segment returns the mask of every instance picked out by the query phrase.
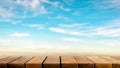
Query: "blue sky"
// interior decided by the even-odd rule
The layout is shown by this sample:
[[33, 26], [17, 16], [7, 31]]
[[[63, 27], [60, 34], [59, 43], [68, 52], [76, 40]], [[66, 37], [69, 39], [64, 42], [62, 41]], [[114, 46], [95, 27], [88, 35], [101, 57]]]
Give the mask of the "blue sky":
[[15, 52], [24, 53], [28, 53], [53, 54], [78, 54], [100, 54], [115, 55], [120, 54], [120, 42], [119, 44], [120, 38], [120, 0], [1, 0], [0, 3], [0, 54], [7, 55], [8, 53], [15, 54]]

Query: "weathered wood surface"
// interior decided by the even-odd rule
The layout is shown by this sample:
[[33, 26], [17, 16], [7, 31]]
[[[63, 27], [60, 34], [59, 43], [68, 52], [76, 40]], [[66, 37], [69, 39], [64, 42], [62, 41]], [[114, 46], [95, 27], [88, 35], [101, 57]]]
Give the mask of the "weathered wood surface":
[[120, 68], [120, 61], [112, 57], [108, 56], [102, 56], [100, 57], [112, 63], [112, 68]]
[[58, 56], [48, 56], [44, 62], [43, 65], [44, 68], [60, 68], [60, 57]]
[[94, 68], [94, 63], [87, 58], [82, 56], [74, 56], [74, 57], [76, 60], [78, 64], [78, 68]]
[[61, 59], [61, 67], [64, 68], [78, 68], [78, 64], [76, 60], [75, 60], [73, 56], [62, 56]]
[[94, 56], [88, 56], [90, 57], [86, 57], [88, 58], [95, 63], [94, 67], [95, 65], [95, 68], [112, 68], [112, 63], [100, 57]]
[[8, 56], [0, 56], [0, 59], [6, 58]]
[[120, 56], [111, 56], [114, 58], [120, 61]]
[[120, 56], [46, 56], [48, 57], [44, 56], [33, 56], [29, 57], [19, 56], [0, 56], [0, 68], [120, 68]]
[[31, 59], [33, 58], [31, 57], [22, 57], [14, 61], [9, 63], [8, 66], [10, 68], [25, 68], [25, 63]]
[[7, 58], [0, 59], [0, 68], [8, 68], [7, 64], [21, 57], [17, 57], [9, 56], [10, 57], [5, 57]]
[[26, 63], [26, 68], [42, 68], [42, 63], [46, 57], [38, 56], [31, 59], [31, 60]]

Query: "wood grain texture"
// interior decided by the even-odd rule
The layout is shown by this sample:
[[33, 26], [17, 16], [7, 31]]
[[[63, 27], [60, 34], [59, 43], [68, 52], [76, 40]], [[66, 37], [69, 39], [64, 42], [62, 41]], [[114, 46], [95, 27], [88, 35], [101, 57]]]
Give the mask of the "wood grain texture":
[[[120, 56], [111, 56], [114, 58], [119, 61], [120, 61]], [[119, 63], [117, 67], [119, 67], [120, 68], [119, 65]]]
[[82, 56], [74, 56], [74, 57], [76, 60], [78, 64], [78, 68], [94, 68], [94, 63], [87, 58]]
[[35, 57], [31, 59], [31, 60], [26, 63], [26, 68], [42, 68], [42, 63], [46, 57], [44, 56], [45, 57], [39, 56], [37, 57]]
[[0, 59], [6, 58], [8, 56], [0, 56]]
[[60, 57], [58, 56], [48, 56], [44, 62], [43, 65], [44, 68], [60, 68]]
[[120, 56], [111, 56], [114, 58], [118, 60], [120, 60]]
[[61, 59], [61, 64], [62, 68], [78, 68], [78, 64], [76, 60], [75, 61], [74, 57], [70, 56], [62, 56]]
[[55, 56], [48, 56], [47, 59], [44, 55], [44, 57], [38, 56], [32, 57], [28, 57], [12, 56], [0, 56], [0, 68], [120, 68], [120, 56], [86, 56], [88, 57], [80, 56], [61, 56], [63, 57]]
[[106, 60], [96, 56], [88, 56], [90, 57], [86, 57], [88, 58], [95, 63], [94, 67], [95, 65], [95, 68], [112, 68], [112, 63]]
[[8, 67], [11, 68], [25, 68], [25, 63], [31, 59], [33, 57], [22, 57], [8, 64]]
[[111, 62], [112, 64], [112, 68], [120, 68], [120, 61], [112, 57], [108, 56], [102, 56], [100, 57], [106, 60]]
[[11, 56], [4, 58], [0, 59], [0, 68], [7, 68], [8, 66], [7, 65], [8, 63], [17, 59], [21, 57], [12, 56]]

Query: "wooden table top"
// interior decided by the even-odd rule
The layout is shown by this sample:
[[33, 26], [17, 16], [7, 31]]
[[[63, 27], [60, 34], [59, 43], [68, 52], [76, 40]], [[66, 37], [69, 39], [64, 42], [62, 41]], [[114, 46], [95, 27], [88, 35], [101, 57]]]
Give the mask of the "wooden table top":
[[28, 56], [30, 57], [26, 56], [0, 56], [0, 68], [120, 68], [120, 56]]

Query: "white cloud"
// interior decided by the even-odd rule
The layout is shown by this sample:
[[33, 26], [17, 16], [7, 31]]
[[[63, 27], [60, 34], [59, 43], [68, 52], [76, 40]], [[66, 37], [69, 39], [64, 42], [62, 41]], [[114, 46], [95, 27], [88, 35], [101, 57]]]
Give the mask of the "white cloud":
[[41, 5], [40, 10], [40, 14], [47, 14], [48, 12], [43, 5], [42, 7]]
[[108, 21], [110, 24], [106, 27], [112, 28], [116, 27], [120, 27], [120, 18], [119, 18], [117, 19], [116, 19]]
[[33, 27], [38, 27], [42, 25], [40, 24], [29, 24], [26, 26]]
[[[51, 6], [55, 6], [54, 10], [55, 9], [60, 8], [60, 9], [65, 11], [69, 11], [72, 9], [66, 8], [64, 7], [62, 3], [58, 1], [42, 0], [3, 0], [5, 1], [0, 1], [1, 2], [0, 7], [0, 17], [5, 18], [19, 18], [37, 16], [43, 14], [47, 14], [51, 12], [50, 10], [49, 12], [47, 8], [49, 8], [44, 6], [46, 5], [44, 4], [49, 4], [50, 6], [51, 8]], [[90, 3], [91, 1], [94, 5], [98, 7], [101, 6], [104, 8], [105, 7], [109, 7], [107, 6], [111, 7], [114, 7], [119, 8], [120, 6], [120, 1], [118, 0], [109, 0], [99, 1], [96, 0], [92, 2], [91, 0]], [[73, 0], [63, 0], [64, 2], [70, 5], [71, 4], [75, 1]], [[69, 19], [62, 16], [58, 16], [59, 19], [62, 18], [66, 19], [64, 20], [69, 20]], [[74, 14], [76, 15], [79, 13], [75, 12]], [[31, 14], [27, 13], [30, 12], [31, 12]], [[103, 6], [101, 5], [102, 3], [103, 5]], [[3, 8], [6, 7], [8, 8]], [[17, 10], [19, 9], [20, 11]]]
[[13, 33], [9, 36], [14, 37], [29, 37], [31, 35], [27, 33], [21, 33], [15, 32]]
[[[66, 8], [65, 9], [63, 5], [62, 7], [62, 3], [58, 1], [43, 0], [3, 0], [5, 1], [0, 1], [1, 5], [0, 3], [0, 16], [1, 20], [8, 19], [12, 21], [14, 19], [16, 20], [21, 19], [35, 17], [40, 15], [53, 13], [55, 12], [51, 10], [55, 9], [54, 10], [60, 9], [61, 10], [68, 11], [71, 9]], [[57, 19], [59, 19], [70, 20], [66, 17], [62, 16], [58, 16]], [[49, 4], [49, 7], [44, 6], [47, 4]], [[10, 22], [14, 24], [16, 23], [14, 22]], [[52, 11], [47, 11], [50, 10]], [[3, 20], [2, 22], [4, 22]]]
[[31, 7], [32, 9], [36, 9], [40, 3], [39, 0], [33, 0], [31, 4]]
[[5, 18], [14, 17], [15, 14], [11, 11], [2, 7], [0, 7], [0, 18], [4, 18], [3, 19]]
[[60, 33], [73, 35], [82, 36], [83, 34], [82, 33], [77, 31], [67, 30], [64, 29], [51, 27], [51, 28], [48, 29], [51, 31]]
[[0, 19], [0, 22], [10, 23], [13, 24], [17, 24], [23, 21], [21, 20], [16, 20], [4, 19]]
[[23, 11], [33, 11], [36, 16], [40, 15], [41, 14], [45, 14], [50, 13], [45, 9], [48, 8], [43, 5], [45, 4], [49, 4], [51, 6], [58, 6], [59, 2], [55, 1], [53, 2], [49, 0], [17, 0], [16, 3], [22, 6], [24, 6], [22, 7], [26, 9]]
[[68, 17], [60, 14], [56, 15], [58, 16], [52, 17], [48, 16], [49, 19], [56, 20], [54, 19], [58, 20], [69, 21], [69, 22], [73, 20]]
[[63, 0], [66, 4], [71, 5], [73, 4], [74, 0]]
[[66, 31], [62, 29], [56, 28], [51, 27], [51, 28], [48, 29], [55, 32], [63, 33], [66, 33]]
[[[92, 1], [92, 3], [93, 4], [95, 8], [100, 9], [106, 9], [113, 8], [120, 9], [120, 0], [105, 0], [101, 1], [96, 0]], [[102, 5], [101, 6], [101, 4], [102, 4]]]
[[21, 20], [12, 20], [11, 23], [13, 24], [17, 24], [23, 21]]
[[53, 27], [49, 28], [50, 30], [54, 32], [66, 34], [79, 36], [90, 37], [100, 36], [103, 37], [120, 37], [120, 32], [119, 21], [117, 21], [117, 22], [112, 20], [110, 24], [110, 22], [109, 20], [109, 24], [106, 24], [102, 26], [98, 26], [94, 27], [95, 26], [90, 26], [87, 24], [59, 24], [59, 26], [57, 27]]
[[45, 2], [46, 3], [45, 1], [41, 0], [30, 0], [32, 1], [28, 0], [22, 0], [24, 1], [18, 0], [17, 3], [22, 6], [23, 6], [23, 8], [27, 9], [23, 11], [33, 11], [33, 15], [36, 16], [40, 15], [41, 14], [47, 14], [47, 11], [45, 7], [43, 7], [45, 6], [41, 4]]
[[51, 2], [50, 0], [41, 0], [39, 1], [44, 2], [50, 4], [54, 6], [56, 6], [60, 3], [56, 1], [55, 2]]
[[[55, 6], [56, 8], [54, 9], [59, 8], [62, 10], [69, 11], [71, 10], [67, 8], [64, 8], [60, 2], [58, 1], [43, 0], [13, 0], [7, 1], [9, 0], [5, 0], [0, 2], [2, 3], [0, 6], [0, 13], [1, 11], [0, 16], [1, 16], [5, 18], [10, 17], [14, 17], [19, 18], [24, 16], [25, 17], [32, 15], [36, 14], [34, 15], [37, 16], [41, 14], [46, 14], [50, 12], [52, 11], [45, 10], [49, 7], [45, 7], [44, 3], [45, 4], [49, 4], [51, 6]], [[32, 11], [34, 13], [32, 14], [33, 13], [29, 14], [27, 13]], [[4, 8], [4, 7], [8, 7], [9, 8]], [[18, 9], [20, 10], [20, 12], [17, 10]], [[21, 7], [19, 8], [17, 7]], [[20, 13], [22, 14], [19, 14]]]
[[73, 28], [77, 28], [86, 27], [86, 24], [78, 24], [74, 23], [76, 24], [59, 24], [60, 27]]
[[108, 37], [106, 36], [111, 37], [120, 37], [120, 28], [116, 28], [118, 29], [99, 29], [94, 33], [92, 34], [95, 35], [105, 36]]
[[62, 6], [60, 6], [60, 9], [64, 11], [71, 11], [71, 9], [70, 8], [66, 8]]
[[64, 41], [73, 42], [82, 42], [82, 40], [75, 38], [63, 38]]
[[72, 20], [68, 17], [61, 15], [56, 16], [54, 19], [61, 19], [65, 21], [70, 21]]
[[44, 25], [42, 24], [28, 24], [24, 25], [26, 26], [39, 29], [44, 29]]

